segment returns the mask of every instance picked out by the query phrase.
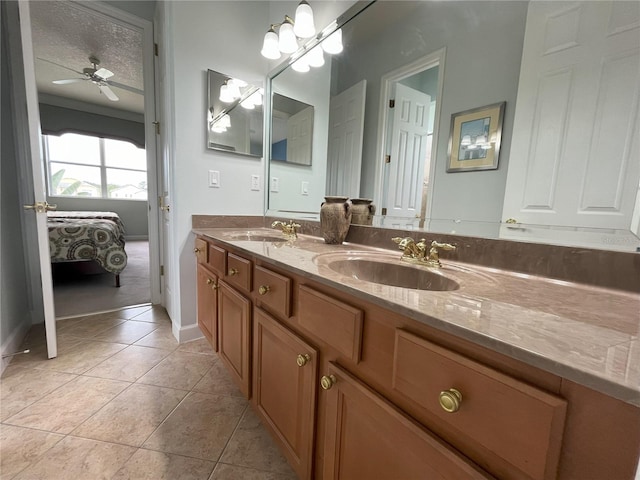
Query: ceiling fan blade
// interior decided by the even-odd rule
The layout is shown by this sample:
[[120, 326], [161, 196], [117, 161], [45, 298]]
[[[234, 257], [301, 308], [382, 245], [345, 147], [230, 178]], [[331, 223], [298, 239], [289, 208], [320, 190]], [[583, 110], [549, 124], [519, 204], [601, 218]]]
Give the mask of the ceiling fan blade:
[[71, 68], [54, 62], [40, 57], [37, 57], [37, 59], [42, 61], [71, 71], [78, 74], [83, 75], [83, 72], [75, 70]]
[[110, 81], [109, 84], [112, 87], [114, 87], [129, 91], [137, 94], [142, 95], [144, 94], [143, 90], [138, 89], [121, 83]]
[[114, 75], [113, 72], [110, 71], [104, 68], [100, 68], [93, 74], [101, 78], [106, 80]]
[[99, 84], [98, 86], [103, 94], [110, 100], [113, 101], [118, 101], [119, 97], [110, 89], [108, 85], [104, 84]]
[[85, 78], [78, 78], [74, 79], [68, 79], [56, 80], [52, 81], [52, 83], [60, 85], [62, 85], [80, 82], [86, 80]]

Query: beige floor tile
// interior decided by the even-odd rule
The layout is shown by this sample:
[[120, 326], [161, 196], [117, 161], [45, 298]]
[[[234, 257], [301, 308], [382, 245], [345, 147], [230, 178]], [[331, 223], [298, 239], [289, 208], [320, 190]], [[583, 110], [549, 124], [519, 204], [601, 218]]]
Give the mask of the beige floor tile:
[[193, 388], [194, 391], [218, 395], [226, 395], [240, 397], [244, 396], [230, 375], [222, 361], [220, 359], [216, 359], [211, 368], [205, 374], [199, 382]]
[[92, 338], [126, 321], [125, 319], [115, 318], [96, 319], [88, 317], [78, 321], [66, 323], [58, 328], [57, 331], [60, 334], [66, 334], [77, 337], [86, 338]]
[[57, 357], [38, 364], [36, 368], [76, 374], [82, 374], [126, 348], [125, 344], [97, 342], [82, 339], [78, 343], [69, 348], [60, 349]]
[[151, 305], [142, 305], [140, 306], [127, 308], [119, 310], [119, 314], [124, 318], [131, 319], [140, 314], [148, 311], [155, 307]]
[[184, 351], [195, 353], [199, 353], [212, 355], [216, 355], [216, 353], [208, 342], [205, 338], [203, 338], [180, 344], [179, 350]]
[[292, 474], [285, 474], [262, 471], [245, 467], [230, 465], [222, 463], [218, 463], [215, 468], [211, 477], [210, 480], [297, 480], [296, 476]]
[[76, 436], [140, 447], [144, 442], [179, 403], [188, 392], [184, 391], [153, 386], [134, 384], [119, 395], [98, 412], [74, 430], [71, 434]]
[[8, 424], [34, 428], [59, 433], [69, 433], [120, 393], [130, 384], [112, 380], [80, 376], [60, 387], [6, 420]]
[[155, 330], [136, 342], [134, 345], [165, 349], [170, 350], [174, 350], [178, 348], [179, 344], [173, 334], [170, 327], [167, 328], [161, 327]]
[[236, 426], [247, 404], [246, 399], [224, 396], [217, 396], [191, 392], [144, 444], [144, 448], [193, 457], [213, 461], [217, 460]]
[[294, 473], [285, 458], [280, 452], [273, 440], [252, 409], [248, 408], [220, 458], [220, 462], [290, 475]]
[[112, 480], [207, 480], [211, 473], [215, 463], [208, 461], [160, 452], [142, 449], [139, 449], [116, 474]]
[[[14, 356], [10, 364], [13, 366], [17, 365], [34, 368], [41, 368], [50, 362], [46, 343], [46, 339], [42, 339], [39, 343], [31, 343], [27, 342], [22, 345], [20, 349], [30, 349], [29, 353]], [[86, 341], [83, 339], [62, 334], [57, 336], [58, 357], [68, 352], [72, 351], [79, 345]]]
[[189, 390], [200, 381], [203, 376], [211, 367], [215, 360], [212, 356], [186, 352], [175, 351], [164, 359], [146, 374], [138, 380], [138, 383], [148, 384], [179, 389]]
[[163, 307], [156, 306], [151, 309], [144, 312], [133, 317], [133, 320], [163, 324], [171, 324], [170, 318], [166, 311]]
[[171, 352], [167, 350], [137, 346], [129, 346], [124, 349], [85, 373], [86, 375], [125, 381], [134, 382], [145, 374]]
[[76, 375], [64, 373], [47, 371], [10, 365], [6, 368], [0, 381], [0, 422], [17, 413], [29, 405], [40, 399], [50, 392], [76, 378]]
[[17, 476], [16, 480], [109, 480], [135, 452], [135, 448], [126, 446], [73, 437], [66, 437], [53, 447], [34, 464], [29, 467]]
[[94, 339], [99, 341], [120, 343], [133, 344], [159, 327], [155, 324], [147, 322], [140, 322], [129, 320], [113, 327], [95, 336]]
[[43, 454], [61, 440], [65, 436], [26, 428], [7, 425], [2, 425], [0, 429], [0, 479], [10, 479], [33, 463]]

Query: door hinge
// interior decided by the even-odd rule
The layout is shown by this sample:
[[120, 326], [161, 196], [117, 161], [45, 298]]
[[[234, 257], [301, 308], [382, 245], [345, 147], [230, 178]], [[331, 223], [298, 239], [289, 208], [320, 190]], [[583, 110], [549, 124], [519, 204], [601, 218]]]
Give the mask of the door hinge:
[[384, 159], [385, 163], [390, 163], [391, 161], [391, 156], [386, 154]]
[[160, 122], [156, 121], [152, 122], [155, 128], [155, 132], [158, 136], [160, 133]]
[[160, 275], [163, 276], [164, 276], [164, 265], [160, 265]]
[[394, 99], [390, 99], [389, 102], [389, 108], [394, 108], [395, 106], [395, 101]]
[[381, 214], [383, 215], [387, 215], [387, 208], [382, 208], [381, 210]]
[[159, 53], [159, 48], [157, 43], [154, 43], [154, 56], [158, 56], [159, 55], [158, 51]]

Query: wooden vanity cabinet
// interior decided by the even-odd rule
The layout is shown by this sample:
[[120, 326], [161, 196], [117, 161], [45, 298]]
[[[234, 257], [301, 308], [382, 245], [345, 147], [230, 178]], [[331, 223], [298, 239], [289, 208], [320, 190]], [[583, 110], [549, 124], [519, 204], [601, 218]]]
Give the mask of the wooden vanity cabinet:
[[217, 300], [218, 280], [218, 276], [216, 275], [202, 264], [197, 264], [197, 322], [200, 329], [215, 351], [218, 352], [217, 333], [217, 310], [218, 304]]
[[311, 478], [312, 473], [318, 363], [318, 353], [316, 349], [263, 310], [255, 308], [253, 324], [253, 383], [252, 402], [257, 412], [273, 435], [293, 469], [301, 479]]

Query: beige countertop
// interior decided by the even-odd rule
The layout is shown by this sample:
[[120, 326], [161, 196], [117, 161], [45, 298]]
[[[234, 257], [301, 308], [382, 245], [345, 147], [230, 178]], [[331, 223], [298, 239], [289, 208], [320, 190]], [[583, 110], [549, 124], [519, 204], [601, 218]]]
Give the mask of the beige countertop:
[[345, 257], [373, 259], [392, 264], [406, 264], [400, 261], [401, 251], [392, 249], [379, 249], [358, 244], [326, 245], [322, 238], [300, 235], [297, 240], [285, 243], [263, 240], [246, 240], [246, 232], [271, 237], [282, 236], [278, 231], [270, 229], [196, 228], [193, 232], [245, 251], [277, 266], [287, 267], [300, 275], [341, 290], [419, 321], [609, 395], [640, 407], [640, 295], [636, 294], [457, 262], [447, 261], [445, 252], [441, 257], [443, 267], [433, 272], [458, 282], [460, 289], [450, 291], [428, 291], [377, 284], [338, 273], [328, 266], [331, 261]]

